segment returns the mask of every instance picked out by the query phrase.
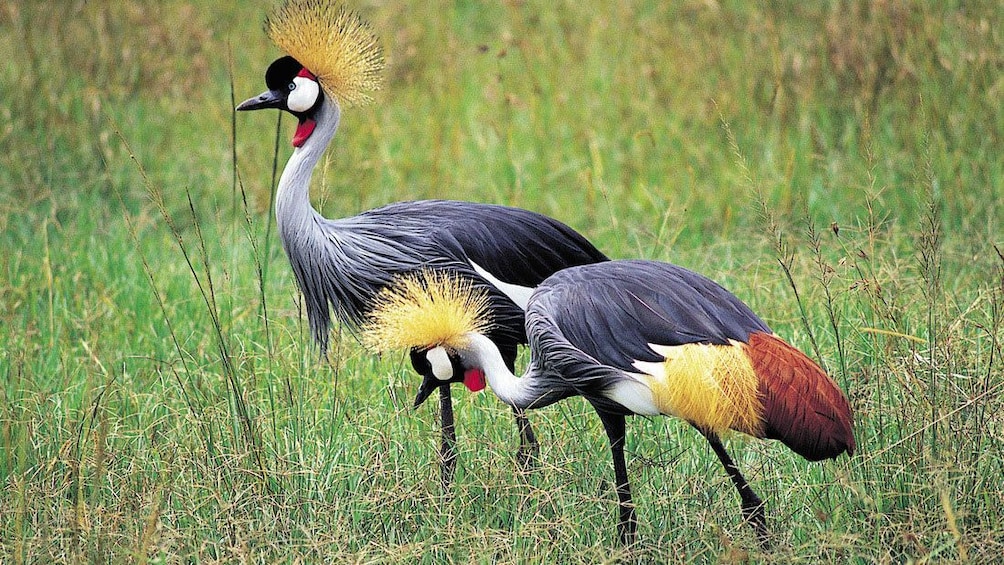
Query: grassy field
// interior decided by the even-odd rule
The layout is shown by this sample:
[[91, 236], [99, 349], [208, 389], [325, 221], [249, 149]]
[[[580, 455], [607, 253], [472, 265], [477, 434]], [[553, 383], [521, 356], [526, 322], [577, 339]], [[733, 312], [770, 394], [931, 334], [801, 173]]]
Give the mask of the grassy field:
[[767, 503], [775, 549], [763, 553], [741, 520], [736, 493], [704, 440], [684, 424], [665, 418], [629, 421], [628, 458], [640, 519], [639, 544], [626, 554], [614, 544], [616, 503], [607, 440], [592, 410], [577, 398], [530, 415], [543, 445], [538, 469], [525, 475], [515, 469], [516, 436], [509, 411], [491, 395], [455, 391], [460, 455], [456, 485], [444, 496], [438, 482], [436, 407], [409, 408], [418, 383], [404, 356], [376, 358], [339, 332], [328, 359], [318, 359], [269, 211], [277, 142], [279, 168], [289, 154], [293, 120], [266, 111], [234, 117], [234, 103], [262, 91], [264, 67], [278, 54], [260, 29], [268, 2], [95, 1], [58, 3], [0, 0], [0, 561], [6, 563], [358, 563], [839, 562], [991, 562], [1004, 553], [1004, 109], [1004, 22], [997, 2], [851, 2], [774, 5], [705, 1], [597, 3], [543, 1], [354, 3], [380, 34], [388, 57], [387, 83], [374, 105], [345, 111], [341, 129], [314, 179], [314, 206], [333, 217], [402, 199], [452, 197], [522, 206], [557, 217], [581, 231], [610, 256], [663, 259], [706, 273], [744, 299], [781, 335], [823, 363], [852, 399], [859, 452], [852, 458], [810, 465], [776, 443], [729, 437], [735, 458]]

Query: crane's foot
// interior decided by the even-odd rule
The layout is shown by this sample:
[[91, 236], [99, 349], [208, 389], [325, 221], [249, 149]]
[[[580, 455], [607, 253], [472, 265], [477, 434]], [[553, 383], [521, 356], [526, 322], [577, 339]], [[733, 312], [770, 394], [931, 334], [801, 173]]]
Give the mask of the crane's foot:
[[520, 438], [520, 444], [516, 454], [516, 460], [519, 471], [526, 473], [534, 470], [537, 466], [540, 448], [529, 422], [524, 413], [514, 410], [515, 418]]
[[539, 457], [539, 444], [535, 443], [528, 445], [520, 445], [516, 453], [516, 460], [519, 471], [525, 473], [531, 472], [537, 468]]
[[619, 510], [620, 514], [617, 528], [619, 541], [622, 546], [629, 548], [635, 544], [637, 540], [637, 521], [634, 504], [630, 503], [626, 505], [622, 504]]
[[761, 499], [750, 491], [748, 496], [743, 496], [742, 509], [742, 514], [745, 522], [749, 524], [756, 536], [762, 550], [766, 551], [770, 549], [772, 545], [767, 525], [765, 509], [765, 505]]

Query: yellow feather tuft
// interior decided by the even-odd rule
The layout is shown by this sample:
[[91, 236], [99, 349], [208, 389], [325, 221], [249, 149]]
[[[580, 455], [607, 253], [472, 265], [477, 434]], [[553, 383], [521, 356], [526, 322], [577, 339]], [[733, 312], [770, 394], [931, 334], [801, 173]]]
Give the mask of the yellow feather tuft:
[[266, 31], [274, 43], [314, 74], [325, 91], [340, 103], [348, 105], [362, 105], [372, 101], [370, 93], [379, 89], [382, 82], [381, 72], [384, 66], [383, 54], [377, 38], [367, 23], [335, 1], [325, 0], [286, 0], [265, 19]]
[[650, 372], [650, 384], [659, 410], [684, 419], [704, 429], [718, 433], [731, 429], [761, 437], [763, 428], [763, 406], [758, 393], [759, 382], [749, 359], [738, 342], [727, 345], [691, 344], [676, 346], [652, 346], [654, 350], [666, 358], [662, 363], [641, 364], [655, 370]]
[[457, 349], [466, 345], [466, 335], [470, 333], [484, 333], [491, 328], [488, 295], [474, 288], [472, 283], [453, 275], [432, 271], [426, 271], [419, 274], [402, 276], [378, 295], [376, 306], [371, 311], [362, 332], [362, 338], [365, 345], [376, 351], [382, 351], [443, 346], [449, 349]]

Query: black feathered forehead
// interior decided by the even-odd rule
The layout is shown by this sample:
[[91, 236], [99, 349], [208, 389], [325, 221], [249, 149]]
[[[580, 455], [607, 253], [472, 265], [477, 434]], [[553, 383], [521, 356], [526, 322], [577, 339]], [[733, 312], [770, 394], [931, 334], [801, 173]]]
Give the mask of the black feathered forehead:
[[265, 74], [265, 79], [267, 87], [271, 90], [280, 90], [285, 88], [300, 72], [305, 67], [294, 58], [290, 56], [283, 56], [273, 62], [268, 68]]

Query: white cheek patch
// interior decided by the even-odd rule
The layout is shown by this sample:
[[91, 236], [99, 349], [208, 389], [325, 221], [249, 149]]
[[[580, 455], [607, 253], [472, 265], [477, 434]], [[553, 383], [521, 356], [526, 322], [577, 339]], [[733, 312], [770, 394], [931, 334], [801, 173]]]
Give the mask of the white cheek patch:
[[442, 347], [437, 347], [429, 350], [425, 355], [431, 366], [433, 375], [439, 380], [444, 381], [450, 380], [453, 376], [453, 366], [447, 353]]
[[312, 108], [317, 101], [319, 94], [319, 86], [317, 82], [306, 77], [298, 77], [293, 78], [293, 83], [295, 87], [289, 94], [287, 98], [287, 106], [289, 110], [296, 112], [304, 112]]

